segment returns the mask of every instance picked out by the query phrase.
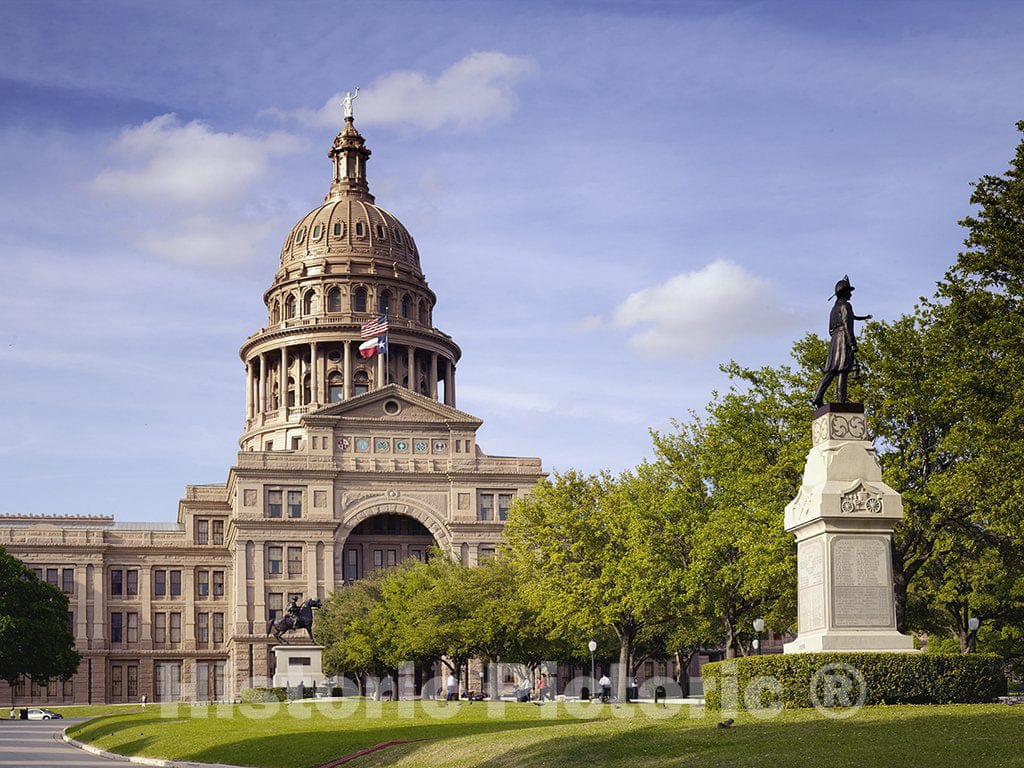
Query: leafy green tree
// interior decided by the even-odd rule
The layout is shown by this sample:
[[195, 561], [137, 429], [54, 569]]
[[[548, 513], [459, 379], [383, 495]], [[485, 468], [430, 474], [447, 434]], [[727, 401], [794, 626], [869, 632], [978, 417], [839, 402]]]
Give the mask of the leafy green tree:
[[38, 684], [44, 685], [51, 679], [68, 679], [75, 673], [81, 659], [74, 647], [74, 639], [68, 626], [68, 597], [56, 587], [40, 580], [19, 560], [0, 547], [0, 677], [10, 685], [13, 705], [14, 687], [22, 676], [28, 677]]

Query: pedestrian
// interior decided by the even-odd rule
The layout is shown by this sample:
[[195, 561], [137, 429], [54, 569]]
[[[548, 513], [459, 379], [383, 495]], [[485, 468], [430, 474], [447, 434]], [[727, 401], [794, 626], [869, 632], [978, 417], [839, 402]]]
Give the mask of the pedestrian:
[[601, 688], [601, 699], [604, 704], [611, 700], [611, 680], [606, 674], [602, 674], [601, 678], [599, 679], [598, 684]]
[[13, 720], [12, 721], [16, 719], [16, 710], [14, 706], [12, 706], [10, 712], [10, 720]]
[[457, 679], [452, 672], [450, 672], [447, 681], [447, 696], [446, 700], [448, 702], [457, 700], [457, 687], [458, 683]]
[[141, 697], [141, 707], [143, 711], [145, 711], [147, 706], [147, 697], [144, 693]]
[[538, 701], [545, 701], [547, 694], [547, 678], [545, 673], [542, 673], [538, 681]]

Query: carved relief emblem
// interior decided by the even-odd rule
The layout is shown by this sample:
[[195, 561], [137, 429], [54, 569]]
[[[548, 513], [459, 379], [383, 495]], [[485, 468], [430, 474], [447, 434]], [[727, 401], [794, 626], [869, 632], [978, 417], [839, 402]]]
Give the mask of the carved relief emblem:
[[842, 439], [862, 440], [867, 438], [867, 427], [865, 417], [861, 414], [830, 414], [830, 430], [833, 438]]
[[878, 514], [882, 513], [882, 499], [881, 494], [875, 493], [860, 485], [855, 489], [844, 493], [841, 498], [840, 507], [842, 512], [848, 514], [863, 512]]

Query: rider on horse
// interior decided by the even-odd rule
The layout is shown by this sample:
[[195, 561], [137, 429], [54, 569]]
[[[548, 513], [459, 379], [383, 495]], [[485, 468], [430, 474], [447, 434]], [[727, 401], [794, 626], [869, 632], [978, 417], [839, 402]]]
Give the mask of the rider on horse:
[[286, 614], [292, 618], [292, 628], [298, 627], [301, 609], [298, 603], [299, 595], [293, 594], [290, 598], [290, 603], [286, 610]]

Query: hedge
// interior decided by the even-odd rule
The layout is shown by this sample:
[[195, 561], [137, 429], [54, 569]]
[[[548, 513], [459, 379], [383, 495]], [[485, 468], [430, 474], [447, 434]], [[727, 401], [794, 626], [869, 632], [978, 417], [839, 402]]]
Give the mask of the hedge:
[[285, 687], [275, 687], [271, 688], [263, 687], [246, 688], [242, 692], [241, 697], [242, 703], [258, 703], [281, 702], [287, 700], [287, 693]]
[[802, 708], [822, 705], [836, 707], [858, 704], [931, 704], [988, 702], [1006, 691], [1003, 659], [996, 654], [946, 655], [945, 654], [865, 653], [818, 653], [753, 656], [705, 664], [702, 671], [706, 706], [711, 709], [729, 709]]

